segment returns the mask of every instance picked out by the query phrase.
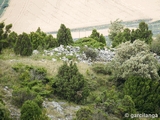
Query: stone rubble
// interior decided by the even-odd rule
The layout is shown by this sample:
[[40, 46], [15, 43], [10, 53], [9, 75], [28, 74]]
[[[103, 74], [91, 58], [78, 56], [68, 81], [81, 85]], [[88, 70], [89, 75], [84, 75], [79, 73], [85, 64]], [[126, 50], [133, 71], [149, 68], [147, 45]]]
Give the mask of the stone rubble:
[[[43, 103], [43, 107], [47, 110], [51, 111], [50, 114], [46, 115], [52, 120], [73, 120], [73, 119], [75, 116], [76, 110], [77, 112], [80, 108], [80, 106], [75, 106], [69, 105], [68, 106], [66, 102], [57, 102], [53, 101], [49, 102], [50, 101], [44, 101]], [[61, 115], [59, 116], [55, 115], [54, 117], [55, 112], [59, 114]]]
[[[85, 51], [81, 51], [80, 47], [76, 46], [65, 46], [61, 45], [58, 47], [54, 48], [50, 50], [44, 50], [44, 54], [42, 55], [47, 56], [54, 56], [59, 57], [60, 60], [61, 59], [63, 61], [69, 61], [68, 57], [67, 56], [73, 57], [75, 56], [79, 62], [89, 63], [93, 61], [89, 58], [87, 58], [85, 53], [83, 52]], [[104, 49], [106, 50], [99, 49], [101, 50], [97, 49], [93, 49], [97, 54], [97, 56], [95, 60], [96, 61], [103, 62], [107, 62], [112, 60], [115, 54], [115, 52], [110, 51], [112, 50]], [[36, 49], [35, 51], [34, 49], [33, 54], [37, 54], [39, 53]], [[58, 59], [53, 58], [52, 57], [52, 61], [56, 61]], [[85, 47], [87, 47], [86, 45]]]

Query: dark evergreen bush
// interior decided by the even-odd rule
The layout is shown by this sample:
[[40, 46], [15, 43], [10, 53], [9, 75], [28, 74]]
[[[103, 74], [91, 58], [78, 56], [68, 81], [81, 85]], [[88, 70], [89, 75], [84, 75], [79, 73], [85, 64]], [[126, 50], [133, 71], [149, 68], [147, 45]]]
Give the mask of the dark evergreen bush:
[[85, 79], [82, 74], [80, 74], [76, 65], [76, 64], [69, 63], [71, 64], [69, 65], [66, 64], [68, 63], [64, 63], [60, 68], [59, 67], [58, 74], [55, 81], [52, 86], [55, 94], [56, 94], [62, 98], [68, 100], [68, 101], [72, 101], [78, 103], [83, 100], [89, 95], [89, 91], [87, 87], [87, 81], [86, 83]]
[[26, 101], [22, 106], [21, 111], [21, 117], [20, 115], [21, 120], [39, 120], [40, 116], [41, 116], [42, 112], [41, 108], [34, 102], [30, 100]]
[[95, 101], [96, 101], [96, 108], [100, 109], [104, 112], [107, 112], [109, 114], [113, 114], [119, 118], [124, 119], [125, 116], [124, 115], [125, 113], [134, 114], [136, 112], [135, 105], [135, 104], [130, 96], [125, 95], [125, 96], [121, 93], [117, 91], [113, 88], [111, 90], [107, 90], [102, 93], [97, 97]]
[[127, 95], [131, 96], [133, 100], [138, 111], [142, 113], [144, 112], [145, 113], [160, 113], [160, 93], [160, 85], [159, 81], [155, 80], [147, 79], [149, 78], [144, 78], [137, 76], [132, 76], [127, 79], [124, 86], [124, 93]]
[[73, 41], [71, 33], [69, 28], [65, 28], [67, 27], [63, 24], [61, 24], [60, 29], [58, 31], [57, 36], [57, 40], [59, 45], [69, 45], [73, 43]]
[[55, 37], [54, 39], [52, 35], [49, 35], [45, 37], [45, 39], [46, 49], [53, 48], [58, 46], [58, 43], [56, 38]]
[[124, 42], [129, 41], [134, 42], [134, 41], [139, 39], [139, 40], [143, 41], [148, 44], [152, 44], [151, 43], [153, 39], [152, 38], [153, 35], [151, 30], [149, 30], [148, 26], [149, 25], [144, 22], [140, 22], [139, 25], [139, 26], [136, 30], [132, 29], [134, 30], [131, 30], [127, 28], [123, 29], [123, 27], [120, 23], [119, 21], [115, 21], [115, 23], [114, 21], [110, 28], [110, 32], [109, 37], [112, 41], [112, 47], [115, 47]]
[[18, 39], [18, 34], [14, 32], [11, 32], [8, 37], [7, 40], [9, 49], [10, 48], [14, 48], [14, 47], [16, 43], [17, 37]]
[[[6, 26], [5, 25], [3, 21], [1, 24], [0, 22], [0, 54], [2, 50], [2, 49], [8, 47], [10, 43], [8, 43], [7, 39], [9, 32], [10, 34], [10, 29], [12, 28], [12, 24], [10, 24]], [[4, 29], [5, 29], [5, 30], [4, 31]]]
[[32, 53], [33, 49], [30, 38], [29, 38], [28, 34], [24, 33], [23, 33], [19, 35], [15, 45], [14, 50], [15, 54], [18, 54], [16, 55], [20, 54], [22, 56], [30, 56]]
[[100, 42], [105, 45], [106, 45], [106, 40], [104, 36], [103, 35], [102, 33], [100, 36], [100, 32], [99, 34], [96, 29], [93, 29], [92, 31], [92, 35], [91, 33], [90, 38], [92, 38], [98, 42]]
[[40, 32], [31, 32], [29, 35], [31, 40], [32, 46], [33, 44], [33, 49], [35, 50], [39, 48], [37, 47], [40, 47], [44, 49], [45, 44], [44, 37], [46, 36], [42, 36]]

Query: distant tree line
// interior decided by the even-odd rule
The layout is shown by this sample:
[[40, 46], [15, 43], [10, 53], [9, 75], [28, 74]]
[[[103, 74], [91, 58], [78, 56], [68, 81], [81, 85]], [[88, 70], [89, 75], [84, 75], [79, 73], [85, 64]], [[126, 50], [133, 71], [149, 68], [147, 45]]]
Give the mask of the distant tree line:
[[15, 31], [11, 32], [12, 24], [6, 25], [6, 27], [4, 23], [0, 23], [0, 54], [4, 48], [13, 48], [16, 55], [26, 56], [30, 56], [31, 55], [33, 50], [42, 50], [57, 47], [61, 45], [65, 45], [63, 46], [70, 45], [80, 45], [80, 43], [85, 43], [82, 45], [86, 44], [86, 43], [85, 39], [89, 39], [87, 41], [89, 46], [94, 47], [102, 46], [103, 48], [106, 44], [106, 41], [104, 36], [99, 34], [96, 29], [93, 30], [91, 35], [89, 37], [80, 39], [79, 42], [74, 43], [71, 33], [69, 28], [65, 28], [67, 27], [63, 24], [62, 23], [57, 33], [57, 38], [55, 38], [51, 35], [49, 35], [45, 33], [39, 28], [34, 32], [31, 32], [28, 34], [24, 32], [23, 33], [18, 35]]

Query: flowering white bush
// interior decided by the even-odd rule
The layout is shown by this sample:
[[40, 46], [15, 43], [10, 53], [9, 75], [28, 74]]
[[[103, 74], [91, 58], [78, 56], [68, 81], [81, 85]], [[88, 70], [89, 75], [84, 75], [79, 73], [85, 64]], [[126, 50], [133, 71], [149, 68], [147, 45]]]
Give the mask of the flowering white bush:
[[138, 40], [137, 40], [132, 43], [129, 42], [129, 41], [122, 44], [118, 46], [115, 57], [113, 61], [113, 68], [114, 72], [113, 72], [115, 77], [118, 78], [127, 78], [130, 76], [140, 76], [146, 78], [155, 79], [159, 78], [159, 76], [157, 72], [158, 70], [158, 63], [156, 59], [154, 57], [150, 52], [149, 46], [142, 41]]

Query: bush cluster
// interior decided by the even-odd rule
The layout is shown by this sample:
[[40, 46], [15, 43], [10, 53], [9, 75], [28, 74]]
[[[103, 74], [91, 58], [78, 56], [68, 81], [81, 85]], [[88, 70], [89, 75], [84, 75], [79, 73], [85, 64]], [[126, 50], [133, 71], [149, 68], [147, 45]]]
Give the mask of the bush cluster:
[[109, 29], [109, 37], [112, 41], [112, 47], [115, 47], [124, 42], [129, 41], [133, 42], [138, 39], [145, 42], [145, 43], [150, 44], [151, 44], [152, 40], [153, 40], [152, 38], [153, 34], [151, 30], [149, 30], [148, 26], [149, 25], [144, 22], [143, 21], [139, 23], [139, 27], [138, 28], [134, 30], [134, 29], [131, 30], [127, 28], [124, 29], [124, 26], [122, 25], [121, 24], [122, 21], [116, 20], [115, 22], [111, 23], [111, 25]]
[[86, 37], [82, 38], [81, 38], [74, 42], [75, 47], [76, 46], [80, 46], [83, 47], [83, 46], [87, 46], [91, 48], [104, 48], [105, 45], [103, 43], [99, 42], [92, 38]]
[[20, 115], [21, 120], [39, 120], [42, 113], [42, 111], [40, 107], [34, 102], [30, 100], [27, 100], [23, 105], [21, 108], [21, 117]]
[[138, 111], [150, 114], [158, 113], [159, 114], [160, 112], [160, 108], [159, 110], [160, 104], [160, 94], [159, 96], [160, 88], [160, 84], [158, 80], [152, 80], [148, 78], [144, 78], [140, 76], [130, 76], [126, 81], [124, 85], [124, 93], [127, 95], [131, 96], [131, 97], [133, 100]]
[[1, 53], [3, 48], [6, 48], [10, 45], [8, 44], [12, 44], [13, 43], [9, 43], [7, 39], [8, 36], [10, 32], [11, 27], [12, 29], [12, 24], [6, 25], [6, 27], [3, 21], [1, 24], [0, 22], [0, 55]]
[[130, 76], [141, 76], [145, 78], [156, 79], [160, 78], [157, 72], [159, 67], [158, 68], [158, 63], [156, 59], [157, 58], [154, 58], [153, 54], [150, 53], [150, 50], [148, 45], [142, 41], [138, 40], [137, 40], [132, 43], [129, 42], [129, 41], [120, 45], [119, 46], [116, 51], [116, 54], [112, 62], [113, 62], [112, 65], [114, 75], [116, 78], [116, 79], [120, 78], [124, 78], [125, 79]]
[[58, 71], [58, 75], [56, 76], [56, 80], [54, 82], [52, 86], [55, 94], [56, 94], [62, 98], [68, 100], [68, 101], [72, 101], [77, 103], [81, 102], [89, 95], [89, 91], [87, 87], [87, 83], [83, 75], [79, 73], [78, 69], [76, 65], [77, 64], [72, 64], [72, 61], [69, 65], [66, 63], [65, 63], [60, 67]]
[[112, 73], [112, 69], [110, 65], [109, 64], [103, 65], [105, 64], [94, 64], [92, 68], [93, 71], [98, 74], [111, 75]]

